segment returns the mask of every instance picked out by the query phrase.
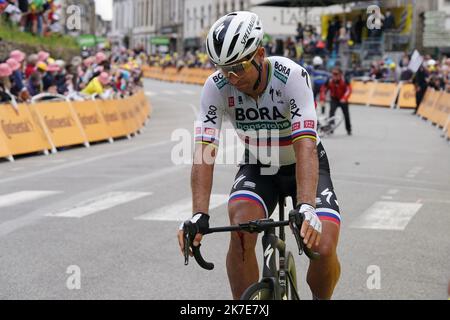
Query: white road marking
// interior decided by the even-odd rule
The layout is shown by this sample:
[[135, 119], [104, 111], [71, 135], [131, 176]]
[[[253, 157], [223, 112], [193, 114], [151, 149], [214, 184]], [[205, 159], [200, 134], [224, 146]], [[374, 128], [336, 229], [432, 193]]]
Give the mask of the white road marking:
[[97, 161], [118, 156], [125, 155], [129, 156], [131, 153], [139, 151], [156, 147], [166, 146], [171, 144], [171, 141], [162, 141], [157, 143], [134, 147], [132, 148], [122, 149], [122, 150], [109, 153], [101, 154], [101, 155], [88, 158], [82, 158], [79, 160], [71, 162], [58, 165], [29, 173], [8, 178], [0, 179], [0, 184], [10, 182], [16, 181], [33, 177], [54, 172], [60, 170], [62, 170]]
[[116, 206], [121, 205], [150, 195], [153, 193], [139, 192], [110, 192], [94, 198], [82, 202], [71, 208], [64, 209], [59, 212], [51, 213], [45, 216], [54, 217], [77, 218], [82, 218], [89, 215], [106, 210]]
[[10, 169], [11, 172], [15, 172], [24, 170], [26, 168], [22, 167], [17, 167]]
[[168, 95], [176, 95], [177, 93], [175, 91], [169, 90], [163, 90], [162, 93]]
[[189, 95], [195, 95], [196, 93], [194, 91], [188, 90], [181, 90], [182, 93]]
[[390, 195], [394, 195], [398, 193], [400, 191], [397, 189], [391, 189], [386, 192]]
[[381, 201], [375, 203], [359, 218], [350, 226], [353, 228], [369, 229], [390, 230], [399, 230], [401, 231], [405, 229], [409, 222], [424, 204], [416, 203], [386, 202]]
[[16, 205], [22, 203], [28, 202], [54, 195], [62, 193], [61, 191], [22, 191], [8, 194], [0, 195], [0, 208]]
[[411, 179], [414, 178], [415, 178], [415, 176], [423, 170], [423, 167], [415, 167], [409, 171], [406, 176], [406, 177]]
[[145, 94], [146, 96], [151, 97], [157, 95], [157, 93], [152, 91], [146, 91]]
[[[135, 218], [135, 220], [172, 221], [184, 221], [192, 217], [192, 198], [186, 198], [176, 202], [167, 206], [162, 207], [156, 210], [141, 216]], [[230, 195], [216, 194], [211, 195], [210, 204], [209, 208], [212, 210], [223, 205], [227, 203]]]
[[386, 200], [391, 200], [394, 198], [391, 196], [382, 196], [381, 199]]

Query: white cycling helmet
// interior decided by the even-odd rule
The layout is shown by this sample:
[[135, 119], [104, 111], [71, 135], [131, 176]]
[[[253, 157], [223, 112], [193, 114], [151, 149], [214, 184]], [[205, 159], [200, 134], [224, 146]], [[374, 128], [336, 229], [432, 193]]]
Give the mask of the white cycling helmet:
[[323, 65], [323, 59], [319, 56], [315, 56], [313, 59], [313, 66], [319, 66]]
[[208, 56], [215, 65], [220, 66], [229, 65], [244, 58], [248, 55], [255, 52], [262, 42], [264, 34], [262, 24], [258, 16], [252, 12], [242, 11], [226, 14], [214, 23], [209, 32], [206, 41], [206, 48]]

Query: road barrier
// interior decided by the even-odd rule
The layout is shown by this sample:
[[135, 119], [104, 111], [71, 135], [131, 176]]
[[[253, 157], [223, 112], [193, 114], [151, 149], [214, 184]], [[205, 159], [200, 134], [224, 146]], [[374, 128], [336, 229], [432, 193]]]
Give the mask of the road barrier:
[[95, 99], [83, 101], [69, 101], [43, 102], [32, 104], [21, 104], [14, 106], [10, 104], [0, 105], [0, 157], [6, 157], [9, 161], [14, 161], [14, 156], [38, 152], [48, 154], [50, 149], [53, 153], [57, 152], [57, 148], [83, 144], [88, 148], [92, 142], [105, 141], [113, 142], [114, 138], [126, 137], [130, 138], [142, 129], [151, 114], [151, 106], [142, 90], [132, 96], [118, 100], [105, 100]]
[[[393, 108], [416, 108], [416, 94], [414, 84], [402, 82], [396, 83], [387, 83], [375, 81], [367, 81], [353, 80], [351, 83], [352, 89], [352, 93], [349, 99], [349, 104], [357, 104], [369, 106], [377, 106]], [[144, 77], [164, 81], [197, 84], [203, 85], [207, 79], [215, 70], [210, 69], [190, 68], [182, 68], [145, 66], [143, 67]], [[422, 117], [443, 128], [450, 139], [450, 94], [441, 92], [436, 92], [428, 90], [418, 112]], [[0, 152], [2, 150], [0, 145]]]
[[422, 102], [418, 110], [418, 115], [424, 119], [430, 121], [434, 125], [435, 125], [443, 130], [443, 135], [450, 139], [450, 93], [445, 92], [441, 91], [437, 91], [429, 88], [426, 93]]
[[163, 81], [176, 82], [203, 85], [209, 76], [214, 73], [214, 69], [187, 68], [182, 68], [178, 69], [173, 67], [166, 67], [166, 68], [150, 66], [144, 66], [143, 69], [144, 77], [149, 78], [155, 79]]

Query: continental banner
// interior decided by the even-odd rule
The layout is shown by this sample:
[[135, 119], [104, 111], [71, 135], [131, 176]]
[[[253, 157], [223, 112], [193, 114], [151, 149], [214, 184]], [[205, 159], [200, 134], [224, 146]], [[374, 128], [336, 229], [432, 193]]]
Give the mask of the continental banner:
[[139, 92], [132, 96], [133, 97], [128, 98], [127, 103], [130, 103], [133, 107], [135, 116], [138, 121], [140, 127], [142, 127], [150, 116], [150, 112], [151, 108], [147, 99], [143, 91], [139, 91]]
[[33, 105], [33, 107], [41, 120], [48, 130], [49, 138], [55, 147], [63, 147], [82, 144], [88, 141], [79, 119], [69, 103], [65, 102], [43, 102]]
[[444, 127], [447, 123], [448, 119], [450, 115], [450, 94], [443, 92], [438, 92], [439, 96], [434, 106], [429, 115], [428, 120], [429, 120], [433, 123], [435, 123], [441, 127]]
[[4, 135], [3, 130], [0, 130], [0, 156], [1, 158], [6, 157], [8, 157], [12, 155], [12, 154], [7, 145], [5, 141], [6, 141], [6, 139]]
[[19, 105], [17, 110], [7, 104], [0, 106], [0, 157], [7, 157], [40, 151], [54, 150], [59, 147], [63, 147], [91, 142], [103, 141], [126, 136], [139, 131], [145, 124], [151, 113], [151, 106], [142, 90], [132, 96], [117, 100], [97, 100], [77, 102], [45, 102], [29, 105], [23, 104]]
[[368, 102], [374, 88], [375, 84], [375, 83], [371, 82], [353, 81], [351, 82], [352, 92], [352, 93], [349, 99], [349, 103], [352, 104], [359, 104], [366, 105]]
[[101, 112], [105, 120], [107, 125], [107, 129], [110, 137], [115, 138], [123, 137], [129, 135], [128, 128], [122, 120], [118, 108], [118, 103], [114, 100], [99, 100], [96, 101]]
[[3, 139], [3, 143], [0, 143], [0, 153], [7, 155], [17, 155], [30, 153], [52, 149], [49, 142], [46, 138], [38, 122], [35, 121], [29, 109], [30, 106], [25, 104], [19, 104], [17, 107], [17, 112], [11, 105], [0, 105], [0, 121], [1, 129], [0, 139]]
[[401, 108], [416, 108], [416, 95], [415, 86], [412, 84], [403, 84], [401, 88], [398, 102], [398, 106]]
[[397, 95], [397, 84], [391, 83], [374, 83], [375, 86], [373, 90], [372, 94], [369, 99], [369, 105], [382, 106], [387, 107], [391, 107], [395, 102]]
[[72, 105], [76, 112], [89, 142], [95, 142], [107, 140], [111, 137], [109, 132], [107, 128], [107, 125], [102, 114], [100, 113], [99, 108], [96, 101], [83, 101], [81, 102], [73, 102]]
[[189, 68], [185, 67], [181, 69], [173, 68], [175, 67], [168, 67], [164, 68], [151, 66], [147, 66], [143, 68], [144, 73], [144, 77], [149, 78], [165, 81], [173, 82], [177, 82], [202, 85], [206, 82], [207, 78], [214, 72], [214, 69]]
[[433, 111], [435, 104], [438, 100], [440, 93], [432, 89], [428, 89], [426, 92], [424, 97], [419, 108], [418, 113], [420, 116], [426, 119], [429, 119]]

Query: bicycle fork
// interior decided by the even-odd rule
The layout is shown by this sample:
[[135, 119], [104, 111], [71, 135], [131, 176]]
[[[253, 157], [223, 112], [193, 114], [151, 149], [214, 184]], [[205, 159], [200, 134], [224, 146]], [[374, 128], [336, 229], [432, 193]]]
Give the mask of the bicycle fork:
[[[264, 264], [262, 281], [267, 282], [270, 284], [273, 290], [275, 300], [281, 300], [286, 295], [287, 289], [287, 283], [286, 260], [285, 253], [286, 247], [285, 242], [275, 236], [275, 229], [271, 229], [265, 232], [262, 238], [262, 242], [264, 253]], [[276, 264], [276, 250], [279, 255], [279, 273]]]

